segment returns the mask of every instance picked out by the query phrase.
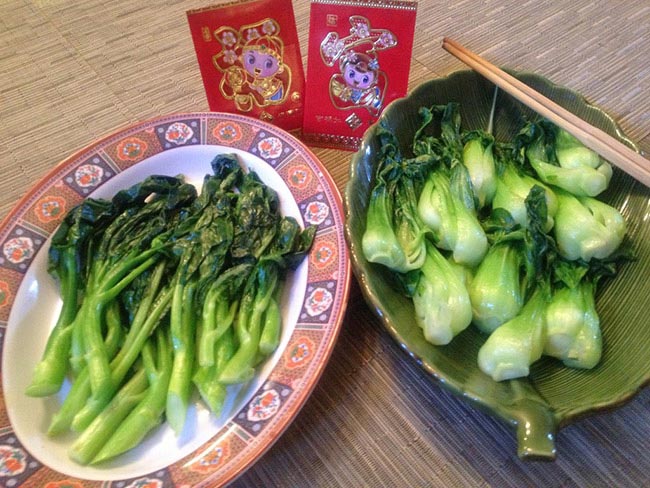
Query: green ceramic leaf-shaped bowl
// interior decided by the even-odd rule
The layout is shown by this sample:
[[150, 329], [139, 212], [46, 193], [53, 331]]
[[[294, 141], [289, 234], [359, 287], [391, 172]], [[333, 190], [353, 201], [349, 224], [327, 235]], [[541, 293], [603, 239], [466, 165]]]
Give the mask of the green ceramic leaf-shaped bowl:
[[[595, 369], [588, 371], [570, 369], [549, 358], [543, 358], [533, 365], [529, 378], [496, 383], [478, 369], [476, 356], [486, 337], [470, 326], [447, 346], [434, 346], [425, 341], [421, 329], [415, 324], [413, 305], [391, 287], [390, 273], [381, 266], [366, 262], [361, 251], [361, 242], [378, 153], [375, 125], [366, 132], [361, 147], [352, 159], [350, 179], [345, 192], [346, 235], [351, 251], [353, 267], [366, 301], [401, 347], [446, 388], [509, 423], [517, 432], [519, 457], [526, 459], [552, 459], [556, 457], [555, 438], [559, 429], [578, 417], [620, 405], [629, 399], [650, 380], [650, 320], [646, 311], [650, 309], [650, 227], [646, 224], [650, 190], [621, 171], [616, 170], [609, 189], [600, 197], [620, 210], [625, 216], [637, 260], [623, 266], [617, 278], [604, 282], [599, 289], [596, 301], [602, 327], [604, 347], [602, 360]], [[421, 85], [407, 97], [394, 102], [386, 108], [380, 121], [397, 135], [404, 155], [408, 155], [413, 135], [419, 124], [418, 107], [459, 101], [464, 129], [487, 128], [495, 86], [472, 71], [459, 71], [445, 78], [431, 80]], [[608, 115], [588, 103], [578, 94], [532, 74], [512, 73], [517, 77], [585, 120], [634, 147]], [[497, 97], [493, 131], [498, 140], [509, 140], [525, 119], [537, 118], [536, 114], [500, 91]]]

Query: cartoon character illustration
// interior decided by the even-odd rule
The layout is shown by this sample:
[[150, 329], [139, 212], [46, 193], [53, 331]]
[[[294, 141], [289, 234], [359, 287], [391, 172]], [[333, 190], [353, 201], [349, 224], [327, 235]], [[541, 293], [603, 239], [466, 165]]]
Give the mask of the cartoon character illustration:
[[251, 111], [256, 107], [263, 107], [284, 103], [289, 92], [291, 81], [291, 72], [288, 66], [283, 62], [284, 46], [282, 39], [278, 36], [280, 29], [278, 23], [271, 18], [256, 23], [243, 26], [238, 30], [228, 27], [221, 27], [214, 32], [214, 36], [221, 46], [221, 50], [212, 57], [214, 67], [222, 73], [219, 89], [225, 99], [233, 100], [238, 110], [245, 112]]
[[366, 54], [353, 52], [340, 58], [340, 74], [336, 74], [330, 81], [330, 94], [333, 104], [338, 108], [344, 109], [348, 108], [365, 107], [372, 115], [377, 115], [383, 105], [383, 96], [386, 84], [386, 78], [385, 73], [379, 70], [377, 60]]
[[338, 62], [339, 72], [333, 75], [329, 84], [329, 92], [332, 103], [336, 108], [345, 109], [365, 108], [374, 116], [378, 115], [383, 107], [383, 102], [388, 82], [386, 73], [379, 68], [378, 52], [395, 46], [397, 41], [393, 33], [385, 29], [371, 29], [369, 21], [365, 17], [359, 16], [353, 16], [349, 19], [351, 24], [350, 35], [341, 39], [336, 32], [329, 32], [321, 44], [321, 57], [326, 65], [332, 67]]

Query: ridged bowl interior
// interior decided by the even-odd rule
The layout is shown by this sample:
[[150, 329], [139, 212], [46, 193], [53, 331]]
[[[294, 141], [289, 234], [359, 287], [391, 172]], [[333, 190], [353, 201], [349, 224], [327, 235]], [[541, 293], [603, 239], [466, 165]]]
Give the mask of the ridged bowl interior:
[[[485, 338], [472, 325], [446, 346], [434, 346], [425, 341], [421, 329], [415, 324], [413, 305], [391, 286], [390, 273], [380, 266], [367, 262], [361, 251], [361, 242], [378, 153], [375, 124], [365, 134], [361, 148], [352, 158], [350, 177], [345, 193], [346, 237], [351, 250], [353, 268], [367, 302], [399, 345], [446, 388], [511, 424], [517, 431], [519, 457], [526, 459], [552, 459], [556, 456], [554, 440], [558, 429], [580, 416], [620, 405], [631, 397], [650, 380], [650, 317], [650, 226], [646, 225], [650, 190], [616, 168], [609, 188], [600, 198], [619, 209], [626, 220], [636, 259], [622, 267], [617, 278], [603, 282], [597, 293], [596, 304], [600, 316], [604, 347], [602, 360], [597, 367], [589, 371], [571, 369], [552, 359], [544, 358], [533, 365], [529, 378], [496, 383], [477, 368], [476, 356]], [[445, 78], [425, 82], [405, 98], [395, 101], [384, 110], [380, 121], [397, 135], [403, 154], [408, 155], [414, 132], [419, 127], [418, 109], [423, 106], [459, 101], [463, 129], [486, 128], [495, 91], [493, 84], [471, 71], [459, 71]], [[534, 74], [512, 73], [524, 82], [588, 122], [634, 147], [608, 115], [590, 104], [580, 95]], [[535, 119], [537, 115], [500, 90], [497, 95], [493, 132], [497, 140], [509, 140], [526, 119]]]

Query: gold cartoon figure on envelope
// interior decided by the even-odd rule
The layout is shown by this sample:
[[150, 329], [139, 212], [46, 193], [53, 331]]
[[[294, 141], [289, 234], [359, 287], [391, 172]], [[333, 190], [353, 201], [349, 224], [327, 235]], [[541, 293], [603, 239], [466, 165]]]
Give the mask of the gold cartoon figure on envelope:
[[328, 66], [332, 67], [338, 62], [339, 73], [334, 74], [330, 80], [329, 87], [330, 98], [335, 107], [341, 109], [354, 109], [360, 107], [367, 109], [371, 115], [376, 116], [382, 110], [384, 97], [388, 83], [386, 73], [380, 69], [378, 52], [396, 46], [397, 40], [392, 32], [386, 29], [372, 29], [367, 18], [360, 16], [351, 16], [349, 20], [351, 25], [350, 34], [342, 39], [336, 32], [329, 32], [322, 42], [320, 52], [324, 63]]
[[221, 94], [227, 99], [233, 100], [238, 110], [245, 112], [251, 111], [254, 107], [263, 107], [280, 104], [284, 102], [290, 89], [291, 71], [283, 61], [284, 44], [279, 36], [280, 26], [274, 19], [266, 19], [259, 22], [243, 26], [238, 30], [225, 26], [214, 31], [214, 36], [221, 46], [221, 50], [212, 57], [214, 67], [223, 74], [219, 86]]

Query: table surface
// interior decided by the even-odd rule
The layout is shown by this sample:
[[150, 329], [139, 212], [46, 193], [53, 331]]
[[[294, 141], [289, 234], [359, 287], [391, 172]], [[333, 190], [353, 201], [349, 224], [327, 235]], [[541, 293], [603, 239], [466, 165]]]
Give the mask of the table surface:
[[[517, 459], [514, 433], [509, 426], [448, 393], [401, 350], [367, 308], [357, 285], [353, 283], [347, 312], [332, 357], [314, 391], [292, 424], [260, 460], [231, 485], [238, 487], [299, 487], [572, 486], [650, 486], [650, 389], [644, 389], [621, 409], [595, 414], [561, 429], [557, 439], [558, 458], [552, 463], [526, 462]], [[167, 113], [209, 110], [184, 12], [211, 4], [202, 0], [135, 2], [123, 0], [1, 0], [0, 5], [0, 187], [0, 218], [5, 216], [24, 193], [60, 161], [77, 150], [123, 126]], [[409, 85], [411, 89], [423, 81], [445, 75], [465, 67], [440, 47], [443, 36], [450, 36], [500, 66], [537, 73], [573, 89], [612, 115], [645, 153], [650, 150], [650, 7], [648, 0], [500, 1], [456, 1], [422, 0], [419, 5]], [[342, 191], [348, 178], [350, 151], [313, 148]], [[309, 2], [293, 0], [305, 67], [309, 20]]]

